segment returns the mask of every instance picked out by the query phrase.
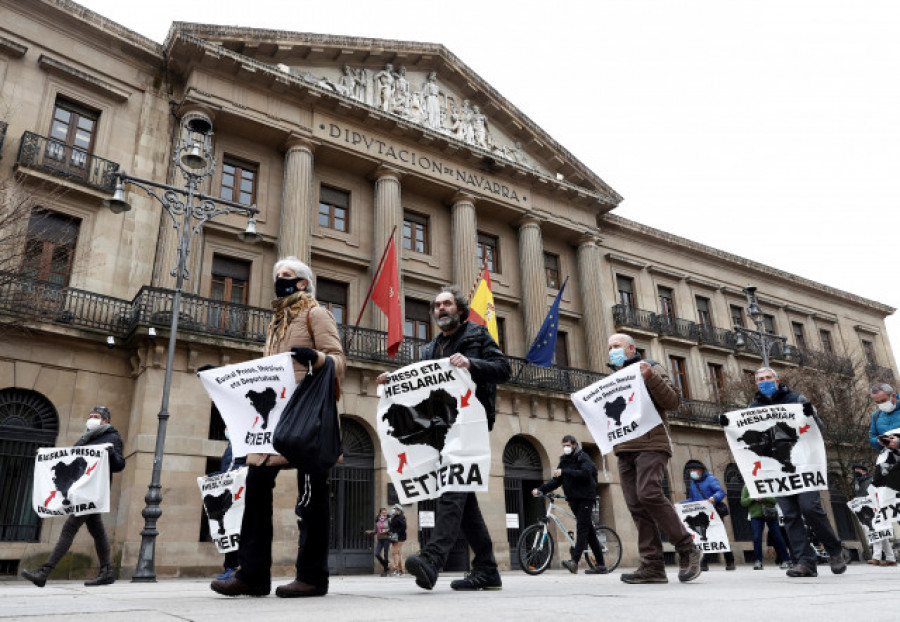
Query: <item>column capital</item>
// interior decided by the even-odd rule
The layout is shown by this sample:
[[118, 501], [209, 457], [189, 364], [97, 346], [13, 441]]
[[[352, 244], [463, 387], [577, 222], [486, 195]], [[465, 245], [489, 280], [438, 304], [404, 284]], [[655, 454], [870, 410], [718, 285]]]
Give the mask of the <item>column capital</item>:
[[601, 241], [600, 233], [599, 230], [589, 230], [581, 233], [577, 239], [577, 244], [578, 248], [593, 246], [599, 246]]
[[311, 138], [295, 134], [291, 134], [284, 142], [283, 149], [286, 154], [292, 151], [302, 150], [314, 153], [319, 144], [318, 142], [311, 139]]
[[458, 190], [451, 199], [451, 203], [454, 205], [460, 203], [469, 203], [474, 206], [477, 201], [477, 197], [473, 194], [462, 190]]
[[372, 172], [372, 178], [377, 182], [386, 179], [392, 179], [398, 182], [398, 184], [405, 174], [398, 169], [382, 163]]
[[524, 229], [533, 227], [541, 230], [541, 223], [540, 219], [533, 215], [529, 214], [524, 214], [515, 224], [518, 229]]

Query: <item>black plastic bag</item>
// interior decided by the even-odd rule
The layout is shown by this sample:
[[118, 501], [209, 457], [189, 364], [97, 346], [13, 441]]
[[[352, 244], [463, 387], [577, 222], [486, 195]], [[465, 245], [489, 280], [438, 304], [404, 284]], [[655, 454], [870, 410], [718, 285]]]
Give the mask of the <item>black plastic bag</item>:
[[273, 435], [273, 447], [293, 465], [301, 471], [311, 474], [323, 474], [336, 464], [342, 452], [335, 394], [336, 381], [334, 364], [330, 357], [326, 357], [326, 363], [313, 375], [307, 375], [296, 389], [282, 413]]

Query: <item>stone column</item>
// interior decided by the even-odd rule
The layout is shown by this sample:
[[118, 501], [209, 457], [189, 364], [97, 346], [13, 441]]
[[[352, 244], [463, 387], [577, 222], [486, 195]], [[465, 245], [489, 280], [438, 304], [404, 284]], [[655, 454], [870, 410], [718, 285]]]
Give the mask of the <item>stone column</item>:
[[453, 196], [452, 213], [453, 282], [466, 294], [480, 276], [478, 272], [480, 268], [477, 257], [477, 219], [475, 205], [475, 198], [471, 195], [460, 192]]
[[310, 260], [310, 242], [311, 220], [315, 212], [312, 205], [314, 194], [313, 181], [313, 153], [316, 146], [310, 141], [297, 136], [288, 141], [284, 161], [284, 176], [281, 221], [279, 235], [279, 257], [294, 256], [308, 264]]
[[544, 268], [542, 237], [539, 220], [531, 216], [526, 216], [519, 221], [518, 234], [520, 268], [522, 283], [522, 295], [526, 350], [540, 329], [548, 308], [546, 302], [546, 280]]
[[[394, 238], [401, 277], [401, 290], [402, 292], [402, 228], [403, 212], [401, 198], [401, 173], [395, 169], [385, 166], [380, 166], [375, 173], [374, 210], [374, 239], [372, 265], [372, 277], [382, 256], [392, 230], [396, 226]], [[378, 330], [387, 331], [388, 327], [387, 318], [374, 304], [371, 311], [373, 320], [372, 327]], [[401, 292], [401, 310], [404, 308], [404, 300]]]
[[590, 369], [596, 371], [603, 371], [605, 367], [607, 350], [604, 338], [604, 310], [601, 298], [602, 281], [600, 266], [601, 259], [598, 237], [593, 233], [586, 233], [579, 241], [577, 249], [577, 260], [579, 279], [581, 288], [583, 325], [584, 329], [588, 364]]

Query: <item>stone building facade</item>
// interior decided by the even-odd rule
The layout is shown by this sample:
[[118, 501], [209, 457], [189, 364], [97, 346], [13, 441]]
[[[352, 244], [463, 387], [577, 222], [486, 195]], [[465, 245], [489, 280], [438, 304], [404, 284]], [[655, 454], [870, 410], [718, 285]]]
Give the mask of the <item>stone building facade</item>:
[[[140, 542], [144, 496], [152, 474], [177, 243], [161, 206], [133, 186], [127, 194], [132, 210], [118, 216], [103, 207], [117, 170], [173, 186], [184, 183], [172, 161], [183, 115], [198, 111], [212, 120], [216, 170], [202, 192], [257, 207], [262, 243], [248, 247], [235, 238], [247, 221], [233, 214], [208, 222], [193, 243], [175, 360], [162, 480], [163, 499], [155, 566], [161, 576], [209, 573], [222, 562], [205, 535], [195, 477], [214, 469], [225, 447], [223, 430], [195, 376], [198, 367], [255, 358], [261, 351], [276, 259], [289, 253], [308, 261], [317, 276], [319, 296], [341, 322], [349, 357], [341, 404], [347, 460], [332, 473], [332, 567], [339, 572], [372, 571], [371, 542], [361, 533], [391, 497], [375, 430], [375, 376], [412, 358], [419, 342], [433, 335], [427, 305], [439, 286], [451, 282], [470, 288], [486, 255], [490, 266], [503, 349], [511, 358], [515, 380], [499, 389], [489, 488], [482, 505], [502, 567], [511, 567], [517, 533], [542, 510], [527, 493], [555, 467], [560, 439], [569, 432], [582, 439], [601, 467], [601, 519], [621, 534], [626, 563], [636, 562], [635, 532], [620, 491], [614, 457], [601, 458], [567, 396], [605, 374], [607, 336], [617, 331], [632, 334], [645, 355], [664, 364], [680, 385], [685, 403], [672, 417], [675, 448], [666, 479], [674, 501], [683, 497], [686, 460], [701, 459], [739, 495], [740, 481], [716, 420], [722, 378], [757, 368], [760, 357], [735, 350], [733, 324], [746, 324], [743, 285], [755, 284], [770, 328], [806, 353], [805, 364], [815, 364], [817, 350], [864, 359], [882, 378], [892, 378], [896, 366], [883, 321], [893, 308], [621, 218], [612, 212], [622, 197], [441, 45], [178, 23], [159, 45], [67, 0], [1, 1], [0, 68], [2, 99], [0, 179], [16, 179], [47, 213], [3, 234], [22, 243], [20, 268], [0, 280], [0, 311], [17, 326], [0, 343], [0, 567], [7, 571], [50, 550], [63, 521], [38, 521], [30, 509], [29, 457], [39, 445], [69, 445], [77, 439], [90, 406], [106, 404], [126, 444], [127, 468], [114, 479], [112, 512], [105, 517], [123, 577], [133, 572]], [[386, 241], [396, 226], [406, 339], [396, 362], [384, 355], [386, 323], [379, 310], [366, 311], [359, 330], [352, 329]], [[546, 369], [527, 367], [523, 359], [565, 277], [556, 365]], [[285, 473], [278, 482], [274, 560], [288, 574], [296, 544], [292, 477]], [[739, 549], [752, 550], [745, 522], [733, 517], [732, 531]], [[428, 538], [429, 528], [417, 525], [421, 504], [408, 510], [411, 539]], [[91, 542], [82, 534], [73, 550], [89, 555]], [[461, 544], [451, 563], [465, 565]]]

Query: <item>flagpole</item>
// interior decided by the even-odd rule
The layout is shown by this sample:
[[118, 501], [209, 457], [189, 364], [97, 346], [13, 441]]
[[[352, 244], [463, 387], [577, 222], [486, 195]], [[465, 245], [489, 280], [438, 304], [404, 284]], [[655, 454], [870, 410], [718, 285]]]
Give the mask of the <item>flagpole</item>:
[[488, 255], [485, 253], [483, 261], [480, 269], [472, 286], [470, 290], [469, 298], [470, 302], [474, 295], [479, 283], [481, 282], [484, 273], [487, 268], [488, 262]]
[[397, 226], [395, 225], [392, 230], [377, 268], [372, 280], [371, 284], [361, 309], [354, 327], [354, 330], [351, 334], [346, 349], [349, 350], [362, 318], [365, 309], [373, 291], [374, 287], [384, 263], [388, 251], [394, 239], [394, 236]]

